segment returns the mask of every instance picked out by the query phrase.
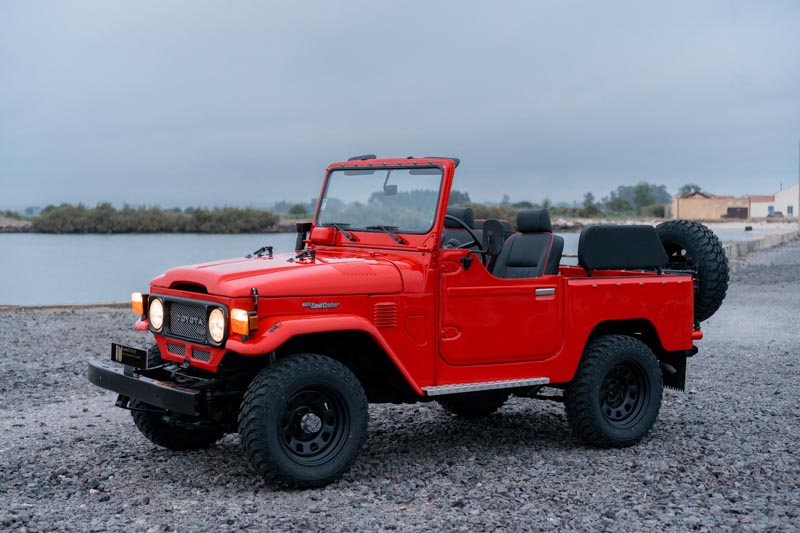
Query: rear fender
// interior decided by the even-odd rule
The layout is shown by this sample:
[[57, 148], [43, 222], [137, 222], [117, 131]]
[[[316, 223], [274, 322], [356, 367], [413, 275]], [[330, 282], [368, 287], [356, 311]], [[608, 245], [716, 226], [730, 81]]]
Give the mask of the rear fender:
[[350, 315], [301, 316], [294, 315], [283, 317], [272, 317], [268, 320], [264, 320], [258, 331], [250, 339], [243, 341], [239, 338], [229, 338], [226, 345], [227, 349], [243, 355], [254, 356], [262, 355], [274, 351], [291, 339], [301, 335], [342, 331], [361, 331], [367, 333], [388, 356], [406, 380], [411, 388], [420, 395], [424, 394], [422, 390], [405, 367], [395, 352], [371, 322], [362, 317]]
[[664, 385], [674, 389], [685, 390], [686, 368], [686, 361], [688, 356], [694, 355], [698, 349], [694, 347], [690, 350], [682, 350], [670, 351], [666, 350], [659, 331], [652, 322], [644, 319], [634, 319], [632, 320], [615, 320], [602, 322], [595, 327], [590, 335], [589, 340], [605, 334], [620, 334], [627, 335], [640, 340], [649, 346], [657, 356], [661, 366]]

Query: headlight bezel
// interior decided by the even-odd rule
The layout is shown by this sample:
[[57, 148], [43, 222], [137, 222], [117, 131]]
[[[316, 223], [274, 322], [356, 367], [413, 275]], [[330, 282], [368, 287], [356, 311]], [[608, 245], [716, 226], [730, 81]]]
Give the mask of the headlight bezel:
[[[224, 307], [218, 306], [209, 306], [209, 309], [206, 322], [207, 322], [207, 342], [219, 346], [226, 340], [228, 334], [227, 319], [227, 313]], [[221, 325], [222, 329], [221, 335], [219, 339], [215, 338], [212, 332], [212, 317], [215, 313], [219, 313], [219, 317], [218, 319]]]
[[[148, 303], [147, 314], [149, 324], [152, 329], [156, 332], [160, 332], [163, 330], [164, 326], [165, 313], [166, 311], [163, 299], [155, 297], [157, 298], [150, 298]], [[160, 325], [156, 325], [153, 320], [152, 311], [155, 304], [158, 304], [161, 310], [161, 320]]]

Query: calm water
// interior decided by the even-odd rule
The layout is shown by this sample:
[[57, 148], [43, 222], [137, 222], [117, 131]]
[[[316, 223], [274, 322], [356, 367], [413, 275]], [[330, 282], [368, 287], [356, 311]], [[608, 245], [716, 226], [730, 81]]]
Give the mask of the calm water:
[[[264, 245], [273, 245], [276, 253], [293, 251], [296, 235], [292, 233], [260, 235], [208, 235], [186, 234], [134, 235], [78, 235], [0, 234], [0, 305], [42, 305], [128, 302], [132, 291], [147, 291], [149, 280], [173, 267], [232, 257], [242, 257]], [[723, 240], [743, 240], [774, 230], [774, 226], [766, 229], [756, 227], [754, 232], [744, 232], [743, 228], [729, 227], [713, 228]], [[577, 254], [578, 233], [561, 233], [565, 240], [565, 254]], [[576, 264], [574, 259], [565, 258], [564, 264]]]
[[55, 235], [33, 234], [0, 234], [0, 305], [37, 305], [129, 302], [131, 292], [149, 290], [149, 281], [172, 267], [234, 257], [242, 257], [265, 245], [273, 245], [276, 253], [290, 251], [294, 249], [296, 234], [281, 234], [216, 235], [184, 234], [130, 235]]

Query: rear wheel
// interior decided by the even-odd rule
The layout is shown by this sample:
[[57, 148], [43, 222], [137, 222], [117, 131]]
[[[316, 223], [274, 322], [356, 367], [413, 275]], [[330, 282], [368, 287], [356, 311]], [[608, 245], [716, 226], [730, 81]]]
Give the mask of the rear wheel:
[[600, 447], [622, 447], [634, 444], [643, 438], [651, 429], [659, 413], [663, 386], [658, 360], [648, 346], [637, 339], [621, 335], [606, 335], [591, 341], [585, 351], [575, 375], [565, 391], [564, 397], [567, 416], [573, 434], [584, 443]]
[[694, 271], [697, 281], [695, 295], [695, 321], [700, 322], [711, 317], [720, 307], [726, 295], [729, 278], [728, 261], [718, 237], [703, 224], [688, 220], [674, 220], [659, 224], [656, 229], [669, 258], [669, 268]]
[[449, 398], [439, 400], [439, 403], [446, 412], [464, 418], [477, 418], [487, 416], [495, 412], [503, 406], [509, 397], [509, 393], [505, 392], [490, 391], [488, 392], [466, 393], [453, 396]]
[[239, 430], [242, 446], [254, 469], [267, 480], [282, 486], [297, 488], [306, 488], [325, 485], [341, 476], [354, 462], [362, 448], [367, 436], [368, 411], [367, 398], [361, 385], [354, 374], [344, 365], [327, 357], [311, 354], [299, 354], [282, 359], [261, 371], [248, 388], [243, 400], [239, 416]]

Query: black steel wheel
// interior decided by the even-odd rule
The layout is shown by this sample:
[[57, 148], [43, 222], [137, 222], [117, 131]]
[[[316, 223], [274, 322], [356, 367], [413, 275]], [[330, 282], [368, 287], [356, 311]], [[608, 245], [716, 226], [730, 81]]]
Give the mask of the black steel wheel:
[[362, 386], [354, 374], [343, 364], [328, 357], [312, 354], [297, 354], [280, 359], [261, 371], [246, 390], [239, 413], [239, 434], [245, 453], [254, 469], [268, 481], [282, 487], [305, 488], [321, 486], [337, 479], [354, 463], [366, 440], [368, 419], [367, 399]]
[[658, 360], [650, 348], [640, 340], [624, 335], [605, 335], [592, 340], [587, 346], [574, 377], [566, 389], [564, 396], [567, 418], [574, 435], [585, 444], [601, 447], [620, 447], [629, 446], [641, 440], [651, 429], [659, 413], [663, 390], [663, 383]]
[[342, 398], [335, 390], [319, 385], [311, 385], [296, 392], [286, 403], [279, 419], [279, 430], [281, 434], [281, 443], [285, 453], [298, 463], [307, 466], [313, 466], [324, 463], [327, 459], [337, 453], [345, 442], [350, 424], [350, 417]]
[[648, 400], [646, 392], [647, 382], [644, 371], [639, 364], [632, 361], [628, 361], [614, 366], [606, 375], [601, 385], [600, 396], [600, 408], [608, 423], [619, 429], [626, 429], [636, 424], [645, 412]]

